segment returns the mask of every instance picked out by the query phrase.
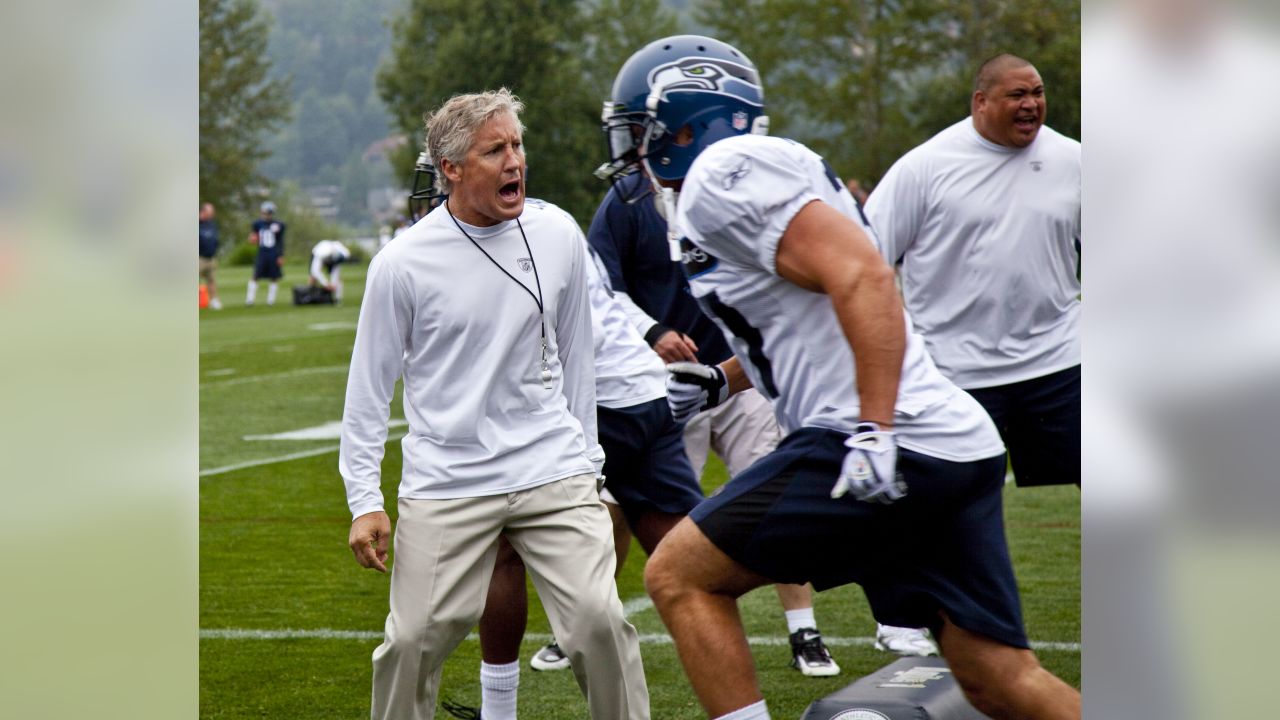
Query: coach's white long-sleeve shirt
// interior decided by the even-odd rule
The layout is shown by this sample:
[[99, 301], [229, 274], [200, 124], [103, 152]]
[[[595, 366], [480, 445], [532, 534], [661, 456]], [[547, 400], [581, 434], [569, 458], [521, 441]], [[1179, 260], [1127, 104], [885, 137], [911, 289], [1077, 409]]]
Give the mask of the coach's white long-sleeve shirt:
[[[397, 378], [404, 377], [404, 413], [410, 429], [402, 441], [403, 471], [399, 491], [400, 498], [441, 499], [502, 494], [589, 472], [604, 459], [596, 435], [591, 317], [587, 291], [585, 242], [575, 221], [557, 207], [529, 199], [520, 218], [528, 250], [516, 220], [485, 228], [462, 226], [509, 276], [505, 274], [460, 231], [443, 205], [391, 241], [370, 264], [351, 363], [343, 421], [339, 464], [353, 518], [383, 508], [380, 478], [390, 401]], [[552, 388], [545, 388], [542, 377], [540, 312], [535, 301], [541, 284]]]

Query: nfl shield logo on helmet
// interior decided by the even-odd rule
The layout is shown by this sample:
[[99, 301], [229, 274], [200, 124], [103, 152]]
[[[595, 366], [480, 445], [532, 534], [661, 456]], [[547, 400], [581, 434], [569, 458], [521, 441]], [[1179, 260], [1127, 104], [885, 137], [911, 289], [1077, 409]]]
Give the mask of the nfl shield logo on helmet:
[[735, 111], [732, 116], [732, 125], [733, 129], [740, 132], [745, 130], [748, 125], [748, 115], [742, 111]]

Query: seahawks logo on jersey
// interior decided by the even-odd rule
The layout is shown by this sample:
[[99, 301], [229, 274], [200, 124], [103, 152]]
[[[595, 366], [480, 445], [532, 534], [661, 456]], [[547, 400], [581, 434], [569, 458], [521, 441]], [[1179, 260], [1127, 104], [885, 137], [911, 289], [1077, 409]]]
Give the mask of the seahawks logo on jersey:
[[682, 260], [687, 276], [691, 279], [710, 271], [718, 265], [718, 259], [696, 246], [686, 237], [682, 237], [680, 241]]

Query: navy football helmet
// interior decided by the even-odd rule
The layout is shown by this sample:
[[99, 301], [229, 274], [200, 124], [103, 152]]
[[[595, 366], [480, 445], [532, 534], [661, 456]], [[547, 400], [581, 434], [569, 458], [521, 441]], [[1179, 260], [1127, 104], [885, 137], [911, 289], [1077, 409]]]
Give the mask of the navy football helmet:
[[408, 210], [412, 222], [416, 222], [437, 206], [446, 195], [437, 192], [435, 187], [436, 169], [428, 153], [424, 151], [418, 157], [415, 168], [411, 191], [408, 197]]
[[651, 178], [669, 181], [682, 180], [696, 156], [711, 143], [734, 135], [767, 133], [768, 120], [764, 113], [763, 89], [757, 69], [749, 58], [729, 44], [705, 36], [681, 35], [656, 40], [632, 55], [620, 69], [613, 86], [611, 98], [603, 103], [602, 126], [607, 138], [610, 161], [596, 170], [596, 176], [614, 182], [643, 166]]

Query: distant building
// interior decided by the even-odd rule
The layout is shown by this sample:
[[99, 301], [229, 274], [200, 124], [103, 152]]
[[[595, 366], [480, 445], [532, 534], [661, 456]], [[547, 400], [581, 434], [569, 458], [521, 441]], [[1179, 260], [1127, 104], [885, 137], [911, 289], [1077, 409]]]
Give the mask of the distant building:
[[341, 198], [342, 188], [338, 185], [323, 185], [303, 188], [303, 193], [312, 208], [317, 215], [329, 221], [336, 221], [339, 213], [339, 205]]

